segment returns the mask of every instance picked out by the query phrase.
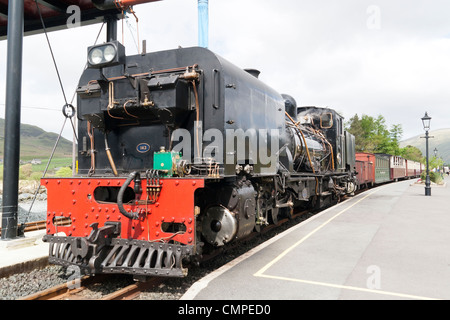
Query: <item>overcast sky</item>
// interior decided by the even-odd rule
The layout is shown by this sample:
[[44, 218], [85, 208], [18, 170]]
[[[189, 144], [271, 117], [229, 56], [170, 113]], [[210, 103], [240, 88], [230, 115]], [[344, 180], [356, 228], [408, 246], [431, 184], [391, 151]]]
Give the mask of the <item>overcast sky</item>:
[[[420, 119], [427, 110], [432, 119], [431, 129], [450, 128], [450, 2], [446, 0], [387, 0], [383, 1], [371, 0], [209, 0], [209, 49], [242, 68], [256, 68], [262, 72], [260, 78], [279, 92], [293, 95], [299, 105], [328, 106], [337, 110], [347, 119], [355, 115], [385, 116], [388, 125], [401, 124], [404, 132], [403, 139], [424, 133]], [[22, 97], [22, 123], [32, 124], [53, 132], [59, 132], [64, 120], [61, 111], [64, 101], [43, 34], [24, 38]], [[159, 2], [135, 6], [139, 22], [140, 39], [147, 39], [147, 52], [184, 47], [197, 46], [197, 0], [164, 0]], [[99, 25], [48, 33], [69, 101], [73, 94], [86, 61], [86, 48], [93, 44], [100, 29]], [[6, 41], [0, 41], [0, 117], [5, 117]], [[129, 19], [130, 28], [125, 23], [124, 36], [128, 54], [137, 54], [137, 49], [132, 37], [137, 26], [132, 15]], [[64, 136], [71, 139], [71, 127], [67, 123]], [[119, 21], [118, 39], [122, 39], [122, 27]], [[104, 42], [106, 36], [104, 30], [99, 41]]]

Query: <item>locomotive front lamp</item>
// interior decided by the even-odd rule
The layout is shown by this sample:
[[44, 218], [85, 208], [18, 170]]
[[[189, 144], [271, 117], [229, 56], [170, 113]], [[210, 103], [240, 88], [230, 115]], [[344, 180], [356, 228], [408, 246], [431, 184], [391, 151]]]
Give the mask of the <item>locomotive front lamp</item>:
[[427, 112], [426, 112], [423, 118], [421, 118], [425, 132], [426, 146], [426, 173], [425, 192], [425, 196], [431, 196], [431, 187], [429, 171], [429, 151], [428, 142], [429, 136], [428, 132], [430, 128], [431, 117], [428, 116]]
[[90, 64], [95, 65], [100, 64], [103, 59], [103, 52], [98, 48], [94, 48], [89, 54], [89, 60]]
[[94, 46], [88, 48], [88, 64], [90, 68], [100, 68], [124, 64], [125, 58], [125, 50], [124, 46], [117, 41], [113, 41], [108, 43], [100, 45]]

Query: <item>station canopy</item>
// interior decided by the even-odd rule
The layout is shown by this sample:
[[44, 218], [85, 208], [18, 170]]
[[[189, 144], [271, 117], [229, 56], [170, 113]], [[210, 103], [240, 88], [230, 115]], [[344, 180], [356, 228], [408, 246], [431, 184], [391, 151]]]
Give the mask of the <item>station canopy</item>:
[[[160, 1], [158, 0], [0, 0], [0, 40], [6, 39], [7, 33], [8, 9], [8, 2], [13, 1], [24, 1], [24, 35], [29, 35], [43, 32], [43, 29], [39, 14], [39, 10], [44, 20], [47, 31], [51, 31], [67, 29], [67, 23], [69, 18], [73, 15], [75, 11], [71, 10], [70, 6], [74, 5], [78, 6], [80, 14], [80, 22], [81, 26], [103, 22], [105, 16], [116, 16], [120, 18], [122, 13], [120, 9], [120, 5], [129, 5]], [[104, 4], [109, 2], [115, 5], [111, 7]], [[104, 6], [103, 10], [98, 7]]]

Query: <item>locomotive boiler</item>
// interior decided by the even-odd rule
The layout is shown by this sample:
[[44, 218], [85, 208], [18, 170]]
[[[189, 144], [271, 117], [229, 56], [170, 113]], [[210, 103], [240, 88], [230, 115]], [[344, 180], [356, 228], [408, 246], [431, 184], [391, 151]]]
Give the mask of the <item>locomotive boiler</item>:
[[[78, 149], [77, 174], [70, 178], [45, 178], [40, 181], [48, 193], [47, 234], [43, 240], [50, 243], [49, 262], [68, 266], [77, 266], [85, 274], [111, 273], [132, 274], [137, 279], [148, 276], [164, 276], [181, 277], [187, 275], [186, 262], [195, 260], [203, 253], [239, 240], [271, 223], [276, 224], [283, 217], [290, 217], [297, 207], [318, 208], [336, 203], [341, 196], [354, 192], [354, 137], [343, 130], [343, 118], [331, 108], [298, 107], [294, 98], [277, 92], [258, 79], [257, 70], [243, 70], [207, 49], [198, 47], [178, 49], [127, 56], [124, 48], [117, 40], [88, 48], [88, 66], [82, 74], [77, 91]], [[60, 217], [70, 218], [70, 225], [59, 225]]]

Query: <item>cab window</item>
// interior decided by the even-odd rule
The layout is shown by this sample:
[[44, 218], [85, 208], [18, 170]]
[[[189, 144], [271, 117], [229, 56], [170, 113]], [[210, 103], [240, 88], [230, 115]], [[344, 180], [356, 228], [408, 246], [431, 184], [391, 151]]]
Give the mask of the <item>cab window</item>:
[[331, 128], [333, 125], [333, 118], [332, 113], [325, 113], [321, 115], [320, 120], [320, 124], [321, 128], [326, 129]]

